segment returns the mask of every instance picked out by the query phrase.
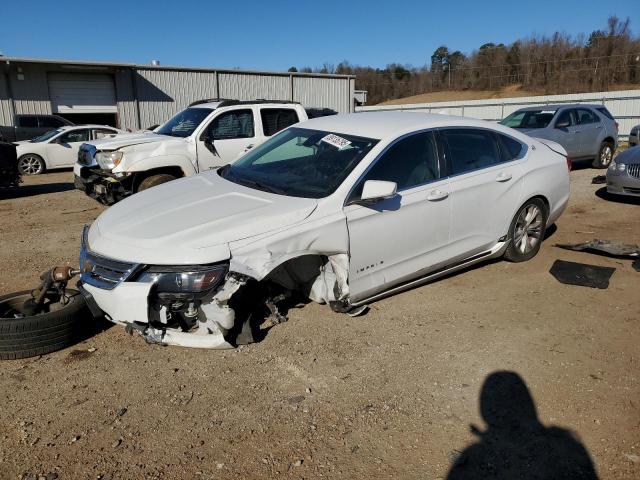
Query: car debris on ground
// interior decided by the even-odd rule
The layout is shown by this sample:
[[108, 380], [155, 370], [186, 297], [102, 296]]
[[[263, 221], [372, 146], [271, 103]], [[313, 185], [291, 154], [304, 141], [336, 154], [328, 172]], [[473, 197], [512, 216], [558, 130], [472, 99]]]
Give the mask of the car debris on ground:
[[602, 289], [608, 288], [610, 278], [616, 269], [611, 267], [604, 267], [560, 260], [556, 260], [550, 269], [550, 273], [560, 282], [565, 284]]
[[555, 244], [555, 246], [564, 249], [578, 251], [588, 251], [592, 253], [601, 254], [617, 257], [622, 257], [635, 259], [632, 265], [636, 271], [640, 271], [640, 246], [635, 244], [627, 244], [616, 241], [594, 239], [590, 241], [581, 243], [573, 243]]

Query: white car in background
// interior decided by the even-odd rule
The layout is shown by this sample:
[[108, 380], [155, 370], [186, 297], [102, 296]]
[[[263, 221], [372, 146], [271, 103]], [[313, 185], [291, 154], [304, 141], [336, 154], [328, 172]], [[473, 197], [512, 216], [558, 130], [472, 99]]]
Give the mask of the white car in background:
[[367, 303], [485, 260], [502, 256], [517, 263], [536, 256], [548, 226], [559, 218], [569, 199], [569, 172], [565, 150], [551, 141], [534, 139], [510, 128], [483, 121], [435, 114], [388, 112], [373, 112], [318, 118], [289, 127], [234, 162], [216, 170], [166, 183], [127, 198], [102, 213], [83, 233], [80, 262], [83, 273], [78, 284], [92, 312], [140, 333], [149, 342], [207, 348], [226, 348], [239, 344], [238, 336], [250, 320], [240, 310], [255, 301], [245, 296], [257, 285], [296, 290], [315, 301], [329, 304], [334, 311], [357, 314]]
[[96, 125], [83, 125], [79, 126], [66, 126], [52, 130], [30, 140], [17, 142], [18, 167], [22, 175], [33, 175], [40, 174], [47, 170], [73, 167], [77, 159], [80, 145], [85, 142], [106, 138], [125, 132], [110, 126]]

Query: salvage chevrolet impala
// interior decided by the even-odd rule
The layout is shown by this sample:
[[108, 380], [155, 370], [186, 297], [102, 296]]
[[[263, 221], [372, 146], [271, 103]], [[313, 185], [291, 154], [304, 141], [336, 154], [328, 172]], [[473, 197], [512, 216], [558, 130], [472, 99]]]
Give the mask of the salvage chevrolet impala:
[[207, 348], [228, 348], [239, 344], [247, 326], [247, 289], [270, 284], [287, 292], [296, 291], [339, 312], [357, 313], [368, 303], [482, 261], [502, 256], [513, 262], [526, 261], [537, 254], [547, 228], [560, 216], [570, 198], [566, 151], [555, 142], [534, 139], [509, 128], [482, 121], [449, 116], [417, 113], [375, 112], [313, 119], [288, 128], [228, 166], [151, 188], [122, 201], [101, 214], [83, 233], [79, 286], [93, 312], [141, 334], [148, 342]]

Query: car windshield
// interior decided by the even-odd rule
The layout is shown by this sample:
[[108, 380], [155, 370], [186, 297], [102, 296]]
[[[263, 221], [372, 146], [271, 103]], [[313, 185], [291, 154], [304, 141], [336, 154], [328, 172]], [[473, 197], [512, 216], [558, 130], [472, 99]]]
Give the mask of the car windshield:
[[191, 135], [194, 131], [201, 123], [213, 110], [208, 108], [187, 108], [177, 114], [155, 131], [158, 134], [185, 138]]
[[556, 112], [552, 110], [544, 110], [535, 110], [517, 111], [508, 116], [499, 123], [503, 125], [514, 128], [521, 128], [525, 129], [532, 128], [543, 128], [547, 127], [553, 118]]
[[52, 138], [58, 134], [62, 132], [62, 129], [55, 129], [47, 132], [42, 135], [41, 135], [30, 140], [28, 141], [31, 143], [38, 143], [43, 142]]
[[283, 195], [308, 198], [321, 198], [332, 194], [365, 155], [377, 144], [378, 140], [303, 128], [290, 128], [278, 134], [243, 157], [232, 165], [225, 166], [218, 172], [222, 177], [232, 182], [246, 186]]

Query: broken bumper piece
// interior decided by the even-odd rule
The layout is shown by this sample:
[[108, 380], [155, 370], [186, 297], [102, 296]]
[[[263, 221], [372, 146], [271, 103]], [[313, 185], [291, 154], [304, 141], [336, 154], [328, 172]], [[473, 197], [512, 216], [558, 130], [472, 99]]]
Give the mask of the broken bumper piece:
[[129, 333], [139, 333], [147, 343], [197, 348], [218, 349], [234, 348], [235, 344], [230, 339], [235, 320], [235, 312], [226, 304], [231, 297], [246, 281], [241, 277], [230, 274], [225, 281], [206, 302], [201, 304], [194, 312], [194, 322], [186, 328], [169, 324], [166, 307], [154, 305], [152, 290], [153, 284], [140, 282], [124, 282], [110, 290], [104, 289], [84, 283], [82, 287], [86, 296], [90, 296], [109, 321], [125, 327]]

